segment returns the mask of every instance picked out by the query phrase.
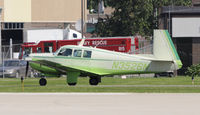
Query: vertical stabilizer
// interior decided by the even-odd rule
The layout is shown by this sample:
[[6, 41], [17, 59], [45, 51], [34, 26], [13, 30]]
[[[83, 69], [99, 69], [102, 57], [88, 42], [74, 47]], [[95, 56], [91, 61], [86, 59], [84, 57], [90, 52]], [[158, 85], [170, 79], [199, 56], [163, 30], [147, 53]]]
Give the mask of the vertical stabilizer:
[[154, 39], [153, 52], [154, 56], [158, 59], [167, 60], [175, 62], [178, 65], [179, 69], [182, 65], [181, 61], [177, 52], [175, 48], [171, 38], [167, 30], [154, 30]]

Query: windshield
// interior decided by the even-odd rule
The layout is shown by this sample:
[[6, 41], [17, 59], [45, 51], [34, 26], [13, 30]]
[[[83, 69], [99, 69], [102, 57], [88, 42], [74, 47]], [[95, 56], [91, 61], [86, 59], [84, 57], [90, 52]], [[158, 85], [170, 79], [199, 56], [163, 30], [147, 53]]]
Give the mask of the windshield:
[[4, 65], [5, 67], [14, 66], [19, 66], [19, 61], [4, 61]]
[[20, 46], [20, 49], [18, 59], [22, 59], [22, 48]]
[[54, 55], [58, 53], [59, 49], [57, 50], [52, 54]]
[[30, 47], [25, 47], [23, 53], [23, 58], [28, 57], [31, 52], [32, 54], [32, 48]]

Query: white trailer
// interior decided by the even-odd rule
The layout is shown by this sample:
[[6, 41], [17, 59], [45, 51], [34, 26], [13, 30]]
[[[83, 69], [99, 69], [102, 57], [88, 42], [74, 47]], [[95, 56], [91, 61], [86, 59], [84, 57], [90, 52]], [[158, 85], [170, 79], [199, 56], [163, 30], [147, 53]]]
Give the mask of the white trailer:
[[38, 29], [36, 30], [27, 30], [27, 40], [24, 42], [34, 42], [36, 43], [42, 40], [58, 40], [73, 39], [80, 39], [81, 37], [81, 33], [78, 32], [74, 30], [70, 29]]

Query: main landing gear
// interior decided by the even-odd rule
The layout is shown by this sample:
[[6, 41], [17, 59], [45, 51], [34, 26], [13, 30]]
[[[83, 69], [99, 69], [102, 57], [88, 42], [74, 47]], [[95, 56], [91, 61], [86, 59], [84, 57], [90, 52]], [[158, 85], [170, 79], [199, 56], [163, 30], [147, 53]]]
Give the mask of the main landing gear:
[[75, 86], [77, 84], [75, 83], [68, 83], [69, 86]]
[[101, 82], [101, 77], [90, 77], [89, 83], [91, 84], [89, 85], [98, 85], [99, 82]]
[[[101, 77], [99, 76], [94, 76], [90, 77], [89, 81], [90, 85], [94, 85], [92, 86], [99, 85], [97, 84], [101, 82]], [[47, 83], [47, 79], [46, 81], [45, 77], [42, 77], [39, 81], [40, 86], [45, 86]], [[78, 83], [75, 81], [71, 82], [68, 82], [68, 85], [70, 86], [74, 86]]]

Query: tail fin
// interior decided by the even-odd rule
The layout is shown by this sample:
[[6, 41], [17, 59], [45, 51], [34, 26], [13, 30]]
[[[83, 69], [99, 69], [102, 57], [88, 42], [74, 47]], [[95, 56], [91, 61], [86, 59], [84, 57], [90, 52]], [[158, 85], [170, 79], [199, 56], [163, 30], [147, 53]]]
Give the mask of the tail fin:
[[170, 60], [176, 63], [179, 69], [180, 68], [182, 67], [182, 63], [178, 54], [175, 48], [171, 38], [167, 30], [154, 30], [154, 39], [153, 52], [155, 57], [159, 59], [166, 60]]

